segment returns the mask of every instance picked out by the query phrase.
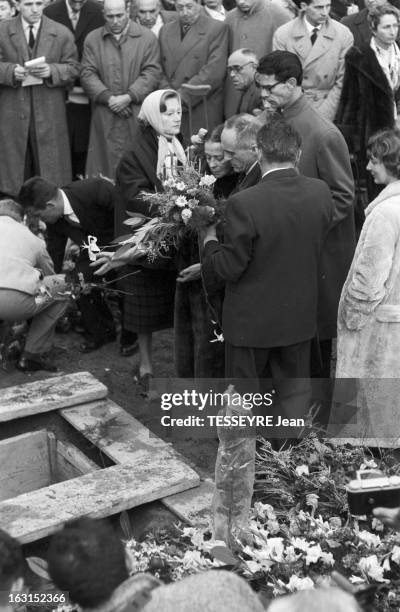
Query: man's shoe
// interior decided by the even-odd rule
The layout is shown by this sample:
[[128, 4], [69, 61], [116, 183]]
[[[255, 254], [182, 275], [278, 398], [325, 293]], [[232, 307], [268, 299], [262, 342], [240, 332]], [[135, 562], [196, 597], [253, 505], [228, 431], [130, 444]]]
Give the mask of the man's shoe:
[[138, 341], [135, 342], [129, 345], [121, 345], [120, 348], [120, 355], [124, 357], [128, 357], [133, 355], [138, 351], [139, 347]]
[[108, 343], [114, 342], [116, 339], [116, 333], [115, 332], [107, 334], [106, 338], [100, 341], [96, 340], [92, 337], [86, 338], [79, 348], [79, 351], [83, 353], [89, 353], [99, 349], [104, 345]]
[[59, 368], [52, 363], [43, 357], [39, 357], [35, 359], [27, 358], [28, 357], [23, 357], [17, 362], [16, 367], [17, 369], [24, 372], [35, 372], [41, 370], [52, 372], [57, 372]]

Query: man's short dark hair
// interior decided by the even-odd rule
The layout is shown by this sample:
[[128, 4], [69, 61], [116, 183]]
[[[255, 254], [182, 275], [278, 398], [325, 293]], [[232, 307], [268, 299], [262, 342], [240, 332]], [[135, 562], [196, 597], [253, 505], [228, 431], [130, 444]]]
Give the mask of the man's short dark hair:
[[48, 553], [48, 568], [50, 576], [58, 588], [68, 592], [72, 601], [85, 608], [91, 608], [99, 605], [107, 601], [118, 586], [128, 578], [128, 573], [123, 544], [107, 521], [86, 518], [73, 521], [65, 526], [61, 531], [55, 534], [51, 540]]
[[18, 197], [18, 201], [25, 210], [29, 208], [38, 211], [46, 209], [46, 203], [56, 196], [58, 187], [53, 183], [39, 176], [35, 176], [27, 180], [21, 187]]
[[296, 78], [297, 85], [301, 85], [303, 77], [303, 71], [301, 62], [296, 54], [286, 51], [276, 50], [262, 57], [259, 62], [257, 70], [257, 73], [263, 75], [274, 75], [277, 80], [284, 82], [291, 78]]
[[257, 145], [266, 161], [270, 163], [291, 163], [295, 164], [298, 160], [301, 146], [301, 138], [297, 131], [286, 122], [279, 118], [273, 117], [269, 122], [260, 129], [257, 135]]
[[8, 592], [15, 580], [24, 576], [24, 559], [20, 543], [8, 534], [2, 530], [0, 530], [0, 591]]

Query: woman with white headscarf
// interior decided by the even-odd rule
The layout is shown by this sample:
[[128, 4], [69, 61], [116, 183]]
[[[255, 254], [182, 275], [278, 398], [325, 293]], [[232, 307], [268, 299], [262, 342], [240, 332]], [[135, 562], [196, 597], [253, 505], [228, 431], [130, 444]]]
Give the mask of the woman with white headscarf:
[[[138, 118], [138, 126], [131, 149], [122, 157], [116, 173], [115, 230], [117, 237], [127, 233], [122, 222], [128, 218], [127, 212], [138, 212], [150, 217], [157, 216], [157, 210], [139, 196], [141, 191], [153, 192], [162, 190], [162, 180], [170, 171], [169, 160], [174, 159], [183, 166], [186, 162], [185, 152], [177, 137], [180, 131], [182, 113], [180, 95], [173, 90], [158, 90], [147, 96], [142, 105]], [[128, 293], [124, 297], [124, 328], [138, 334], [139, 350], [139, 367], [136, 376], [143, 393], [147, 393], [150, 379], [153, 375], [152, 360], [152, 332], [173, 326], [174, 298], [177, 273], [172, 260], [167, 258], [160, 258], [150, 265], [144, 257], [140, 262], [135, 262], [137, 273], [125, 278], [123, 289]], [[133, 266], [129, 266], [128, 272], [133, 270]]]

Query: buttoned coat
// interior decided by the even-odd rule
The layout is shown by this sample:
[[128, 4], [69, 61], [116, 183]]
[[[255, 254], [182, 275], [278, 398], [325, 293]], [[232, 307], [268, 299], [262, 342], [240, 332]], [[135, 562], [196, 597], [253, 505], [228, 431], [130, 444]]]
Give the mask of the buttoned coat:
[[[210, 84], [211, 89], [207, 97], [208, 125], [209, 130], [221, 123], [223, 116], [223, 85], [225, 76], [228, 51], [228, 29], [226, 24], [201, 14], [182, 40], [181, 35], [181, 25], [179, 20], [173, 21], [164, 25], [160, 32], [159, 37], [162, 65], [165, 77], [164, 85], [179, 91], [184, 102], [188, 102], [187, 94], [181, 90], [182, 84], [201, 85]], [[205, 127], [205, 114], [201, 97], [192, 97], [193, 114], [192, 119], [192, 130], [195, 134], [200, 128]], [[182, 133], [186, 143], [190, 137], [188, 119], [188, 114], [184, 113], [182, 125]]]
[[304, 17], [302, 16], [278, 28], [274, 34], [273, 45], [274, 50], [285, 50], [296, 54], [301, 61], [303, 68], [303, 76], [302, 87], [309, 100], [322, 115], [333, 122], [338, 107], [343, 81], [345, 65], [345, 55], [353, 43], [353, 35], [347, 27], [330, 18], [321, 27], [314, 45], [311, 44], [310, 33], [304, 21]]
[[65, 106], [65, 90], [72, 85], [79, 72], [79, 66], [77, 62], [77, 52], [73, 37], [67, 28], [43, 16], [33, 52], [32, 57], [44, 56], [50, 66], [51, 74], [50, 79], [45, 79], [43, 84], [29, 87], [24, 87], [14, 82], [14, 69], [17, 64], [24, 65], [25, 61], [31, 59], [20, 17], [0, 22], [0, 142], [1, 152], [0, 175], [0, 191], [15, 196], [18, 192], [24, 180], [24, 166], [30, 123], [34, 119], [41, 177], [60, 185], [71, 180], [71, 165]]
[[[117, 164], [132, 141], [136, 123], [136, 119], [141, 103], [147, 95], [158, 88], [161, 74], [159, 50], [157, 37], [149, 30], [131, 20], [126, 34], [118, 44], [105, 26], [91, 32], [86, 38], [82, 62], [81, 84], [92, 102], [92, 117], [86, 173], [89, 177], [101, 174], [109, 178], [114, 178]], [[118, 95], [127, 93], [132, 97], [132, 115], [128, 118], [119, 117], [108, 108], [109, 95]]]
[[333, 218], [331, 227], [324, 245], [322, 256], [322, 281], [320, 286], [318, 324], [318, 335], [321, 340], [336, 337], [337, 312], [341, 291], [349, 269], [355, 249], [354, 198], [354, 184], [348, 149], [342, 135], [334, 124], [322, 116], [312, 106], [304, 95], [283, 111], [282, 116], [302, 137], [302, 151], [299, 163], [299, 171], [306, 176], [323, 180], [329, 187], [333, 201]]

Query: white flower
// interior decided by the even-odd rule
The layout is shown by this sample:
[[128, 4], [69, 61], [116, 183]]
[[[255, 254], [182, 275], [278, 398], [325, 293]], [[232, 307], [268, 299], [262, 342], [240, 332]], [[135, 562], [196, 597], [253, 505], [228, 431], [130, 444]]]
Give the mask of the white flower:
[[168, 189], [169, 188], [173, 188], [175, 185], [175, 179], [171, 177], [171, 178], [168, 179], [164, 181], [163, 182], [162, 184], [164, 188]]
[[329, 565], [333, 566], [335, 563], [335, 561], [332, 553], [328, 552], [329, 553], [323, 552], [322, 553], [320, 557], [324, 565]]
[[305, 578], [300, 578], [294, 575], [290, 579], [286, 586], [292, 592], [302, 590], [306, 590], [314, 588], [313, 580], [307, 577]]
[[378, 518], [374, 517], [372, 520], [372, 522], [371, 527], [376, 531], [383, 531], [384, 529], [384, 525]]
[[268, 530], [271, 535], [274, 535], [280, 532], [280, 526], [277, 520], [271, 520], [271, 519], [267, 521], [267, 525], [266, 525]]
[[175, 205], [182, 208], [186, 206], [188, 203], [188, 201], [186, 197], [184, 196], [178, 196], [175, 201]]
[[309, 544], [304, 538], [300, 538], [296, 537], [297, 538], [292, 538], [291, 542], [292, 542], [293, 547], [304, 552], [306, 552], [310, 546], [310, 542]]
[[353, 575], [349, 578], [349, 581], [353, 584], [364, 584], [365, 582], [365, 580], [360, 577]]
[[399, 565], [400, 565], [400, 547], [396, 545], [395, 545], [392, 550], [391, 556], [391, 560], [395, 563]]
[[359, 469], [362, 470], [374, 469], [378, 467], [376, 463], [373, 459], [369, 460], [365, 459], [362, 464], [361, 464]]
[[183, 219], [184, 224], [187, 224], [188, 222], [192, 216], [192, 212], [190, 209], [186, 208], [184, 208], [181, 213], [182, 221]]
[[284, 550], [283, 538], [268, 538], [267, 543], [267, 547], [266, 551], [270, 559], [279, 562], [283, 562], [284, 560], [283, 556]]
[[310, 565], [312, 563], [317, 563], [318, 561], [321, 557], [323, 553], [319, 544], [317, 544], [317, 545], [309, 547], [307, 550], [306, 559], [306, 565]]
[[193, 198], [189, 200], [188, 201], [188, 206], [191, 210], [192, 209], [196, 208], [199, 203], [199, 200]]
[[174, 186], [177, 191], [184, 191], [186, 188], [186, 186], [184, 182], [181, 181], [177, 183]]
[[266, 518], [269, 519], [274, 520], [276, 519], [276, 515], [272, 505], [268, 504], [264, 504], [261, 502], [255, 502], [254, 506], [254, 510], [257, 516], [264, 519]]
[[365, 530], [361, 531], [357, 534], [359, 539], [369, 547], [372, 548], [379, 546], [381, 543], [380, 537]]
[[249, 571], [253, 574], [254, 574], [262, 570], [263, 569], [262, 566], [256, 561], [248, 560], [245, 562]]
[[297, 475], [298, 476], [305, 475], [309, 475], [309, 469], [307, 465], [301, 465], [296, 467], [295, 471]]
[[390, 582], [383, 578], [384, 568], [380, 565], [376, 555], [372, 555], [365, 558], [361, 558], [359, 561], [358, 566], [363, 573], [368, 577], [378, 582]]
[[210, 187], [215, 183], [216, 179], [214, 176], [205, 174], [200, 180], [199, 183], [200, 188], [201, 187]]
[[302, 554], [296, 554], [293, 546], [287, 546], [285, 550], [285, 561], [289, 563], [292, 563], [298, 560], [301, 555]]

